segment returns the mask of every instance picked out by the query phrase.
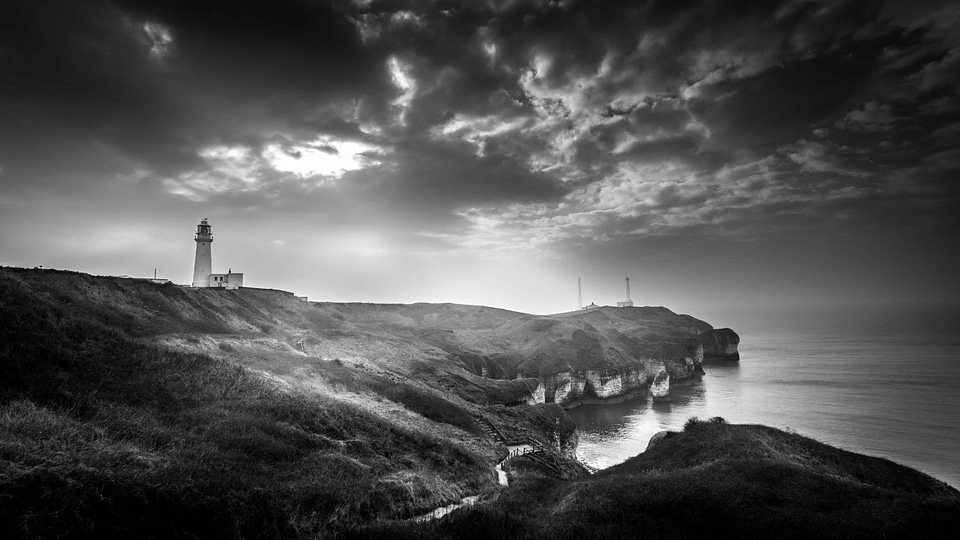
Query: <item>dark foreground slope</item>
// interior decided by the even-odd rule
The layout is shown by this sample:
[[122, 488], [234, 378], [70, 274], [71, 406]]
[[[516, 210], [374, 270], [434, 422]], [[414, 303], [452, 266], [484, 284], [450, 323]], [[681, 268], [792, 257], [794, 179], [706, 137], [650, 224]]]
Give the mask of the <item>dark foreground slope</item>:
[[[5, 275], [0, 281], [0, 538], [104, 537], [277, 538], [305, 537], [350, 528], [374, 519], [412, 515], [497, 485], [490, 465], [497, 455], [489, 448], [447, 434], [406, 425], [335, 395], [292, 390], [227, 360], [173, 351], [134, 339], [117, 324], [108, 324], [112, 317], [128, 320], [104, 307], [63, 307], [41, 292]], [[467, 439], [474, 426], [472, 417], [439, 398], [411, 395], [419, 407], [439, 411], [449, 429]], [[332, 363], [329, 377], [347, 377]], [[374, 383], [374, 379], [361, 379], [355, 384]]]
[[926, 475], [886, 460], [843, 451], [801, 436], [759, 425], [730, 425], [717, 421], [699, 422], [692, 420], [682, 433], [669, 433], [650, 449], [628, 461], [587, 478], [564, 482], [548, 479], [529, 479], [502, 493], [497, 499], [453, 515], [439, 524], [379, 524], [356, 534], [360, 538], [521, 538], [540, 539], [577, 538], [863, 538], [954, 538], [960, 524], [960, 492]]

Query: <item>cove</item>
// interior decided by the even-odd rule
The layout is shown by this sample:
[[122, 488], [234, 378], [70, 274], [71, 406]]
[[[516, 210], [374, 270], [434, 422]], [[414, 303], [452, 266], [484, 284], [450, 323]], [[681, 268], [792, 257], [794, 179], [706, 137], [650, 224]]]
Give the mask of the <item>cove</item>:
[[919, 470], [958, 488], [960, 482], [960, 400], [955, 396], [960, 384], [960, 365], [955, 358], [960, 347], [960, 333], [955, 329], [956, 313], [922, 312], [871, 313], [842, 311], [835, 313], [767, 313], [723, 321], [741, 330], [740, 363], [704, 362], [704, 376], [685, 385], [671, 385], [668, 401], [656, 402], [647, 397], [618, 404], [584, 405], [567, 411], [577, 425], [579, 458], [593, 468], [608, 468], [644, 451], [651, 436], [662, 430], [680, 430], [691, 416], [707, 419], [718, 415], [735, 424], [760, 424], [789, 430], [839, 448], [888, 459]]
[[733, 364], [721, 366], [710, 366], [708, 375], [685, 383], [672, 385], [668, 398], [655, 400], [648, 396], [616, 403], [580, 405], [567, 411], [576, 424], [579, 440], [577, 456], [589, 466], [600, 469], [617, 464], [645, 450], [649, 439], [660, 430], [681, 430], [685, 422], [692, 416], [707, 418], [714, 416], [723, 416], [729, 420], [734, 421], [741, 408], [736, 398], [740, 393], [739, 365]]

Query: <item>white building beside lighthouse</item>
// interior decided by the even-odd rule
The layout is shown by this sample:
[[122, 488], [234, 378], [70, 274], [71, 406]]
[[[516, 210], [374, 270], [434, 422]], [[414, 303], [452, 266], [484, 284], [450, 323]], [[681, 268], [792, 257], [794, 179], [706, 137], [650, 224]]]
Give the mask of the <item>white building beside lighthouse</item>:
[[212, 274], [212, 255], [211, 248], [213, 240], [211, 226], [205, 217], [197, 226], [197, 231], [195, 236], [196, 250], [193, 281], [191, 286], [202, 288], [216, 287], [220, 288], [235, 289], [243, 286], [243, 273], [233, 273], [231, 268], [226, 274]]

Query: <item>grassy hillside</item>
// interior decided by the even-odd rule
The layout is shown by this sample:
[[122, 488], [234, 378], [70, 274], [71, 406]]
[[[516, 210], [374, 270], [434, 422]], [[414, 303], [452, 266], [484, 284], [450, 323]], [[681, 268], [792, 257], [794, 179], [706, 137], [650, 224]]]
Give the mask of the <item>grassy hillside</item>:
[[566, 482], [547, 478], [529, 478], [489, 502], [451, 516], [445, 522], [417, 525], [392, 523], [371, 526], [357, 536], [373, 538], [647, 538], [662, 539], [711, 537], [752, 538], [954, 538], [960, 524], [960, 492], [919, 472], [885, 460], [842, 451], [804, 437], [763, 426], [690, 421], [682, 433], [672, 433], [643, 454], [590, 477]]
[[226, 358], [299, 386], [317, 360], [339, 359], [352, 368], [362, 367], [389, 377], [397, 375], [446, 392], [442, 382], [472, 374], [484, 377], [473, 382], [483, 387], [482, 402], [492, 402], [511, 394], [520, 401], [519, 386], [490, 381], [547, 376], [564, 371], [603, 370], [683, 361], [690, 354], [684, 344], [698, 344], [695, 334], [711, 325], [685, 315], [677, 315], [664, 308], [607, 308], [549, 316], [533, 316], [494, 308], [445, 304], [362, 304], [307, 303], [281, 291], [259, 290], [192, 289], [121, 278], [99, 277], [70, 272], [6, 268], [0, 272], [67, 313], [100, 322], [142, 342], [157, 343], [174, 350]]
[[[96, 305], [54, 299], [48, 290], [36, 290], [8, 274], [0, 276], [0, 530], [5, 538], [75, 535], [122, 535], [130, 537], [300, 537], [352, 527], [372, 519], [412, 515], [496, 485], [490, 464], [498, 457], [497, 450], [477, 442], [475, 421], [466, 411], [436, 396], [379, 380], [373, 374], [349, 384], [368, 385], [368, 396], [381, 392], [427, 423], [449, 428], [424, 429], [332, 393], [310, 392], [266, 378], [227, 360], [168, 350], [131, 337], [150, 333], [133, 319]], [[345, 370], [333, 363], [329, 371]]]

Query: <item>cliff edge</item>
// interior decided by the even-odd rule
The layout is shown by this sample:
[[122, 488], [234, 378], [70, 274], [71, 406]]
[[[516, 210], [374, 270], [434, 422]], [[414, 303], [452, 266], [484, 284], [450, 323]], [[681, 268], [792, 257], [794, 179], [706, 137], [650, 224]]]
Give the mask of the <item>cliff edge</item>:
[[703, 359], [706, 361], [718, 360], [725, 361], [740, 361], [740, 356], [738, 346], [740, 342], [740, 336], [730, 328], [722, 328], [720, 329], [713, 329], [700, 334], [698, 337], [703, 349]]

